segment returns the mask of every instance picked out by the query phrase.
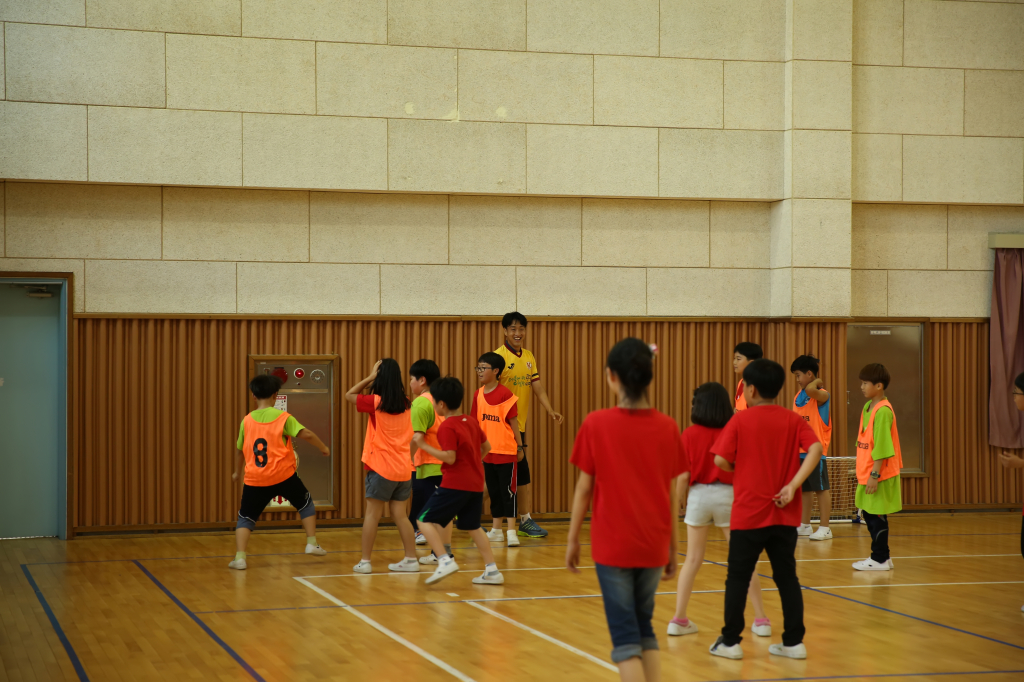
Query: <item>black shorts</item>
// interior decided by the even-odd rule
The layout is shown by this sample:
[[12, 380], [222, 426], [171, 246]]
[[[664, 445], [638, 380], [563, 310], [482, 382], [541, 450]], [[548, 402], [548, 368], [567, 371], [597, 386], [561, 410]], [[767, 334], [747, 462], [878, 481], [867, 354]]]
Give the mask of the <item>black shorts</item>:
[[426, 503], [418, 519], [422, 523], [433, 523], [445, 528], [455, 518], [455, 525], [459, 530], [472, 531], [481, 528], [480, 520], [482, 513], [483, 493], [451, 489], [440, 487], [435, 490]]
[[[293, 475], [287, 479], [271, 486], [257, 486], [243, 485], [242, 495], [239, 512], [239, 517], [248, 519], [255, 523], [272, 499], [279, 496], [284, 497], [301, 514], [306, 507], [315, 505], [307, 489], [297, 475]], [[308, 511], [302, 518], [309, 515]]]
[[827, 458], [821, 457], [819, 464], [803, 483], [800, 489], [804, 492], [821, 492], [830, 490], [830, 485], [827, 468]]
[[[517, 486], [529, 485], [531, 482], [530, 471], [528, 461], [526, 455], [528, 448], [524, 450], [524, 458], [517, 463]], [[526, 445], [525, 433], [521, 432], [522, 445]]]
[[486, 485], [490, 498], [490, 510], [493, 518], [515, 518], [517, 514], [517, 488], [518, 484], [516, 472], [519, 463], [498, 464], [484, 461], [483, 465]]

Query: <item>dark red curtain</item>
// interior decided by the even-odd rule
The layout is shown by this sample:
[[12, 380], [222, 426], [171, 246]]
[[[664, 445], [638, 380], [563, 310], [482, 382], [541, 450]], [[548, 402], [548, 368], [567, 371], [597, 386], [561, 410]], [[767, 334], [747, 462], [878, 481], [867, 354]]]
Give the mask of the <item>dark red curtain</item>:
[[1007, 448], [1024, 448], [1024, 414], [1017, 410], [1012, 399], [1013, 383], [1016, 376], [1024, 370], [1024, 249], [996, 249], [991, 310], [990, 339], [989, 445]]

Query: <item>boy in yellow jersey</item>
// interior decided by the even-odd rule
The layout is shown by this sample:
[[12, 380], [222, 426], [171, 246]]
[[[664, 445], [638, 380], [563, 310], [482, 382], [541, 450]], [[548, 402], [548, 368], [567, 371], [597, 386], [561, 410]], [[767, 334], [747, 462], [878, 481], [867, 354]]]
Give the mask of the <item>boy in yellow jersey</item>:
[[[409, 410], [414, 434], [421, 434], [428, 445], [438, 450], [437, 434], [444, 417], [436, 413], [434, 400], [430, 388], [431, 384], [441, 376], [437, 363], [429, 359], [419, 359], [410, 366], [409, 388], [413, 399]], [[419, 528], [418, 520], [424, 506], [436, 489], [442, 484], [442, 462], [421, 448], [414, 439], [410, 444], [410, 455], [416, 470], [412, 476], [412, 489], [409, 519], [416, 532], [416, 545], [427, 544], [427, 540]], [[428, 555], [419, 558], [419, 564], [436, 565], [438, 560], [433, 551]], [[446, 553], [451, 553], [451, 524], [443, 532]]]
[[862, 511], [871, 536], [871, 557], [851, 564], [855, 570], [887, 571], [893, 569], [888, 540], [889, 534], [888, 514], [901, 511], [901, 477], [902, 459], [894, 410], [884, 394], [890, 382], [890, 374], [883, 365], [876, 363], [865, 366], [860, 372], [861, 389], [868, 402], [863, 409], [858, 430], [856, 471], [858, 482], [856, 494], [856, 504]]
[[232, 475], [232, 481], [238, 481], [244, 464], [244, 481], [236, 528], [236, 558], [228, 564], [231, 569], [243, 570], [247, 569], [246, 552], [248, 540], [262, 512], [273, 498], [279, 496], [286, 498], [299, 513], [307, 538], [305, 553], [323, 557], [327, 553], [317, 543], [315, 535], [316, 522], [314, 501], [296, 473], [297, 465], [292, 439], [297, 437], [307, 441], [328, 457], [331, 451], [312, 431], [303, 427], [293, 416], [274, 407], [282, 382], [279, 377], [271, 375], [258, 375], [249, 383], [249, 388], [257, 403], [257, 408], [244, 418], [239, 429], [235, 470]]
[[[832, 505], [826, 458], [831, 438], [832, 426], [830, 415], [830, 394], [822, 388], [823, 382], [819, 377], [820, 361], [812, 355], [802, 355], [795, 359], [790, 368], [802, 390], [794, 397], [793, 410], [805, 420], [815, 433], [822, 445], [823, 450], [819, 465], [802, 484], [802, 519], [797, 531], [798, 536], [808, 536], [811, 541], [829, 540], [833, 538], [830, 528], [830, 516]], [[815, 532], [810, 521], [815, 494], [819, 503], [819, 528]], [[801, 459], [806, 458], [806, 452], [801, 452]]]
[[735, 396], [735, 412], [739, 412], [747, 409], [747, 404], [744, 395], [745, 384], [742, 378], [744, 370], [752, 361], [763, 358], [763, 350], [758, 344], [750, 342], [740, 342], [734, 349], [733, 362], [734, 372], [741, 377], [738, 383]]
[[520, 519], [518, 535], [529, 537], [545, 537], [549, 534], [531, 518], [532, 502], [531, 476], [527, 457], [525, 433], [531, 394], [536, 394], [537, 399], [558, 425], [563, 424], [563, 416], [553, 410], [540, 377], [537, 361], [531, 352], [523, 347], [528, 322], [526, 317], [517, 311], [503, 315], [502, 324], [505, 341], [496, 351], [505, 360], [505, 370], [501, 377], [501, 383], [510, 389], [518, 400], [518, 421], [523, 457], [518, 464], [518, 503]]
[[484, 458], [483, 467], [486, 486], [490, 499], [490, 507], [492, 518], [492, 530], [486, 534], [489, 540], [500, 543], [504, 539], [501, 531], [503, 519], [508, 519], [507, 543], [510, 548], [519, 544], [515, 526], [518, 492], [517, 465], [524, 457], [517, 420], [517, 399], [507, 387], [500, 384], [499, 379], [505, 367], [503, 357], [493, 352], [483, 353], [477, 362], [476, 371], [481, 387], [474, 395], [471, 406], [471, 417], [477, 421], [491, 447]]

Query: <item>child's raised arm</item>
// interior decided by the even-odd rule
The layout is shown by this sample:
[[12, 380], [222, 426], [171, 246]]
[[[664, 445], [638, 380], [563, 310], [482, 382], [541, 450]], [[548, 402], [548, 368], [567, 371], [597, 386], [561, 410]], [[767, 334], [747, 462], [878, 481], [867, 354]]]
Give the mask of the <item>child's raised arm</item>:
[[307, 428], [304, 428], [295, 436], [309, 443], [318, 449], [325, 456], [330, 456], [330, 450], [321, 440], [316, 434]]
[[821, 404], [823, 404], [829, 400], [829, 394], [820, 388], [823, 384], [822, 379], [817, 378], [805, 387], [804, 391], [809, 398], [814, 400]]
[[377, 373], [383, 360], [378, 360], [374, 365], [369, 375], [348, 390], [344, 397], [346, 401], [355, 404], [359, 395], [367, 386], [371, 384], [376, 377]]

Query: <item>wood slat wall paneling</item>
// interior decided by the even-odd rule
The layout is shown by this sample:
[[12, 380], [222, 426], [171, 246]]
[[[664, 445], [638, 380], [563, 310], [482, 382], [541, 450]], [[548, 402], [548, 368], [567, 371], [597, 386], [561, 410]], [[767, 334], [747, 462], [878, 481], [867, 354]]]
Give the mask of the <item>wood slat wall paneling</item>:
[[[502, 340], [500, 325], [492, 320], [271, 319], [76, 318], [72, 404], [77, 492], [73, 525], [80, 530], [232, 522], [241, 488], [229, 480], [237, 426], [247, 410], [248, 355], [333, 354], [341, 355], [340, 389], [344, 391], [361, 379], [379, 357], [394, 357], [405, 370], [415, 360], [426, 356], [467, 385], [466, 407], [476, 386], [472, 369], [479, 354], [498, 347]], [[575, 474], [568, 461], [576, 429], [589, 411], [614, 404], [601, 374], [608, 349], [629, 334], [659, 345], [651, 394], [653, 405], [687, 426], [692, 389], [704, 381], [718, 380], [733, 391], [732, 348], [743, 339], [761, 343], [767, 355], [787, 367], [795, 356], [810, 352], [822, 359], [822, 376], [838, 401], [846, 399], [840, 382], [845, 374], [845, 321], [573, 320], [536, 320], [530, 324], [526, 345], [537, 355], [540, 372], [555, 409], [565, 414], [566, 423], [558, 428], [534, 402], [527, 431], [537, 513], [569, 511]], [[907, 504], [1011, 503], [1019, 499], [1019, 481], [1001, 471], [985, 442], [987, 367], [987, 323], [942, 323], [931, 324], [932, 477], [905, 482]], [[324, 519], [360, 518], [363, 507], [363, 473], [359, 460], [367, 419], [347, 403], [339, 404], [341, 486], [338, 510], [318, 513]], [[832, 455], [845, 455], [845, 410], [836, 409]], [[797, 387], [790, 374], [778, 403], [789, 406]], [[265, 520], [295, 519], [294, 513], [265, 514]]]

